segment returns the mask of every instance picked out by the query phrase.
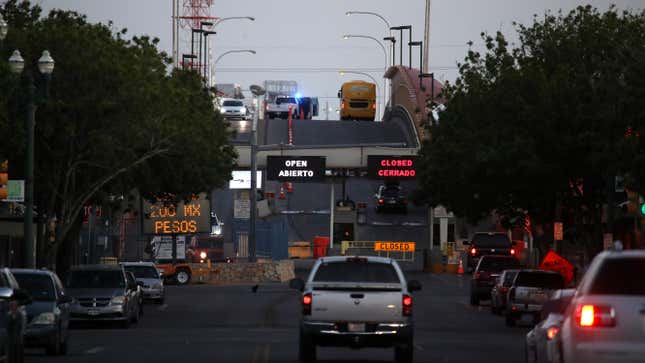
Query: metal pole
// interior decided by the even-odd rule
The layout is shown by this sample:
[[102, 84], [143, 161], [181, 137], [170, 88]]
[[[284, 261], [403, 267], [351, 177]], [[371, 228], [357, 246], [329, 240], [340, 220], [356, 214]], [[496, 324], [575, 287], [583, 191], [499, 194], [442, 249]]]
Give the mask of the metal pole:
[[425, 28], [424, 40], [424, 44], [425, 62], [422, 66], [422, 73], [427, 73], [428, 71], [430, 40], [430, 31], [431, 9], [431, 0], [426, 0]]
[[36, 110], [35, 97], [36, 88], [32, 77], [29, 73], [24, 77], [27, 83], [28, 95], [26, 126], [27, 136], [26, 159], [25, 192], [25, 203], [24, 228], [25, 250], [25, 268], [35, 268], [36, 258], [36, 250], [33, 221], [34, 197], [34, 142], [35, 114]]
[[[257, 198], [257, 164], [256, 160], [257, 156], [257, 131], [258, 117], [259, 119], [257, 109], [254, 115], [251, 133], [251, 182], [250, 203], [250, 222], [248, 240], [249, 262], [256, 262], [256, 220]], [[260, 96], [256, 96], [258, 105], [260, 105]]]
[[202, 34], [201, 29], [202, 27], [200, 23], [199, 41], [199, 45], [198, 50], [199, 51], [198, 55], [199, 65], [198, 63], [199, 69], [199, 74], [203, 74], [202, 73], [201, 67], [203, 66], [202, 59]]
[[173, 26], [172, 35], [172, 45], [173, 63], [175, 68], [177, 68], [179, 62], [178, 58], [177, 45], [177, 35], [176, 28], [175, 24], [177, 20], [176, 5], [178, 0], [173, 0], [172, 3], [172, 22]]
[[[194, 32], [192, 28], [191, 29], [191, 56], [193, 56], [195, 55], [194, 48]], [[193, 67], [193, 63], [192, 59], [194, 59], [195, 58], [191, 58], [191, 66], [190, 68], [192, 71]]]
[[402, 28], [398, 30], [400, 30], [400, 66], [402, 66], [403, 56], [403, 28]]
[[[409, 69], [412, 69], [411, 64], [412, 66], [412, 46], [409, 44]], [[409, 36], [408, 43], [410, 43], [412, 42], [412, 28], [410, 25], [409, 32]]]
[[330, 191], [330, 221], [329, 230], [330, 238], [329, 236], [330, 244], [330, 248], [334, 248], [334, 230], [335, 208], [335, 182], [333, 178], [332, 179]]

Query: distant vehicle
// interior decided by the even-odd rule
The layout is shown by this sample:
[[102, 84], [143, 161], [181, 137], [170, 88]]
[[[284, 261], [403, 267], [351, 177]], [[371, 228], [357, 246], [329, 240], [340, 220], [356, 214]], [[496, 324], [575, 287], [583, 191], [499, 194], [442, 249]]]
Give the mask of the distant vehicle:
[[289, 114], [289, 109], [291, 108], [292, 117], [295, 119], [299, 113], [298, 108], [298, 100], [293, 96], [277, 96], [274, 101], [266, 104], [266, 117], [269, 119], [276, 118], [280, 118], [287, 119]]
[[494, 286], [491, 291], [491, 312], [494, 314], [499, 314], [505, 310], [506, 306], [507, 294], [509, 289], [514, 281], [515, 277], [520, 270], [514, 269], [509, 270], [504, 270], [501, 275], [497, 278]]
[[154, 236], [151, 242], [154, 261], [158, 270], [163, 270], [164, 281], [181, 285], [185, 285], [190, 282], [192, 275], [192, 268], [189, 262], [190, 258], [187, 259], [187, 253], [185, 236], [176, 236], [175, 260], [173, 264], [173, 247], [172, 236]]
[[540, 315], [542, 320], [526, 335], [525, 344], [525, 352], [526, 362], [535, 363], [558, 363], [562, 361], [560, 354], [561, 350], [559, 333], [566, 309], [567, 309], [575, 293], [575, 289], [562, 289], [553, 293], [550, 300], [544, 303]]
[[511, 241], [506, 233], [496, 232], [476, 232], [470, 241], [464, 241], [463, 244], [469, 246], [468, 261], [468, 267], [473, 268], [481, 257], [487, 255], [503, 255], [516, 256], [515, 243]]
[[65, 355], [68, 349], [70, 309], [72, 298], [66, 294], [61, 282], [55, 273], [46, 270], [26, 269], [12, 269], [11, 271], [21, 287], [29, 292], [33, 302], [26, 306], [28, 321], [25, 333], [25, 346], [30, 347], [44, 347], [47, 355]]
[[302, 115], [303, 120], [304, 119], [310, 120], [314, 117], [319, 115], [319, 103], [318, 98], [314, 97], [301, 97], [297, 98], [298, 104], [298, 114], [294, 117], [300, 119]]
[[507, 300], [507, 305], [505, 317], [507, 326], [514, 326], [518, 320], [524, 323], [533, 324], [535, 323], [544, 304], [556, 290], [563, 289], [565, 285], [563, 276], [557, 272], [537, 270], [521, 270], [516, 276], [509, 290]]
[[341, 120], [361, 120], [374, 121], [376, 113], [376, 84], [363, 81], [358, 80], [344, 83], [337, 94], [341, 101], [340, 106], [340, 114]]
[[24, 337], [27, 324], [27, 313], [24, 307], [32, 302], [30, 294], [25, 290], [20, 288], [18, 283], [8, 268], [0, 268], [0, 355], [1, 361], [11, 363], [20, 363], [24, 362]]
[[645, 311], [645, 284], [642, 277], [645, 276], [645, 250], [631, 250], [620, 252], [603, 252], [596, 256], [587, 270], [566, 313], [560, 334], [563, 361], [567, 363], [580, 363], [584, 362], [605, 363], [643, 362], [645, 355], [644, 323]]
[[212, 262], [220, 262], [225, 260], [224, 251], [224, 240], [222, 237], [200, 236], [194, 236], [191, 240], [191, 244], [187, 253], [188, 259], [195, 263], [205, 263], [208, 259]]
[[121, 264], [124, 268], [126, 272], [130, 272], [134, 274], [136, 281], [142, 283], [142, 288], [143, 298], [146, 300], [152, 300], [161, 304], [163, 304], [165, 300], [165, 289], [163, 281], [163, 278], [153, 262], [122, 262]]
[[396, 211], [402, 213], [407, 213], [407, 199], [403, 192], [401, 185], [391, 184], [387, 185], [381, 185], [374, 196], [376, 204], [376, 212], [378, 213], [386, 211]]
[[120, 322], [123, 328], [129, 328], [132, 322], [137, 322], [140, 314], [140, 304], [138, 292], [138, 287], [136, 283], [129, 283], [123, 267], [119, 265], [84, 265], [72, 267], [67, 276], [65, 283], [68, 294], [74, 298], [71, 308], [71, 321], [111, 321]]
[[250, 115], [249, 111], [245, 105], [242, 100], [235, 99], [229, 98], [223, 98], [220, 102], [220, 111], [224, 118], [228, 120], [248, 120]]
[[471, 279], [471, 286], [470, 301], [471, 305], [479, 305], [480, 300], [485, 300], [490, 298], [491, 291], [495, 283], [497, 277], [499, 277], [502, 271], [510, 269], [519, 269], [520, 267], [519, 261], [514, 256], [492, 255], [487, 255], [480, 259]]
[[414, 348], [412, 311], [413, 303], [412, 292], [421, 289], [420, 283], [414, 280], [406, 282], [403, 272], [395, 260], [379, 257], [352, 257], [336, 256], [317, 259], [306, 282], [298, 278], [291, 280], [290, 287], [301, 290], [302, 317], [300, 329], [299, 357], [301, 361], [312, 361], [316, 359], [316, 346], [346, 346], [354, 348], [369, 347], [395, 347], [395, 362], [412, 362]]

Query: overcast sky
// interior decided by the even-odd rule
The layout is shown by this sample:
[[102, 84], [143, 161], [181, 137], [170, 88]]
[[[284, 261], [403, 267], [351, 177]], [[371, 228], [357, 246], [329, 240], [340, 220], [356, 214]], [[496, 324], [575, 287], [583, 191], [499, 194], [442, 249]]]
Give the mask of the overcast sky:
[[[221, 17], [238, 16], [254, 16], [256, 22], [233, 20], [219, 24], [213, 44], [213, 58], [230, 49], [255, 49], [257, 54], [230, 54], [222, 58], [217, 67], [216, 79], [218, 83], [239, 83], [244, 88], [268, 79], [296, 80], [303, 95], [318, 96], [322, 102], [329, 100], [330, 106], [337, 103], [336, 93], [343, 81], [351, 76], [340, 76], [337, 71], [346, 68], [368, 70], [378, 80], [385, 62], [382, 50], [372, 39], [342, 39], [343, 34], [369, 35], [378, 38], [388, 35], [385, 24], [376, 17], [362, 15], [344, 16], [348, 10], [376, 12], [384, 16], [392, 26], [408, 24], [413, 25], [412, 40], [423, 40], [425, 0], [214, 0], [210, 15]], [[620, 8], [642, 10], [645, 6], [645, 0], [601, 0], [589, 1], [565, 0], [432, 0], [430, 68], [439, 79], [453, 80], [457, 77], [456, 63], [462, 60], [468, 48], [466, 43], [471, 40], [481, 50], [480, 32], [502, 30], [511, 40], [515, 37], [512, 22], [530, 23], [534, 14], [542, 14], [547, 10], [569, 10], [580, 4], [591, 4], [604, 10], [613, 3]], [[73, 10], [86, 14], [91, 22], [106, 22], [111, 19], [117, 28], [128, 28], [130, 35], [146, 34], [160, 38], [160, 47], [170, 53], [172, 45], [172, 0], [37, 0], [46, 9], [57, 8]], [[413, 51], [413, 66], [418, 67], [418, 50]], [[407, 50], [404, 60], [407, 64]]]

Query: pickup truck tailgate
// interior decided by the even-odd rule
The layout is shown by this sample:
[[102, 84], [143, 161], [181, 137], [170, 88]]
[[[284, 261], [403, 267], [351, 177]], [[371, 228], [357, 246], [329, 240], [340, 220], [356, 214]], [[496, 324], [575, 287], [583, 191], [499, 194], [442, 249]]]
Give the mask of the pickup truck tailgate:
[[548, 300], [553, 292], [553, 290], [541, 288], [533, 287], [520, 287], [522, 286], [516, 288], [515, 297], [515, 301], [519, 303], [542, 305]]
[[378, 289], [374, 288], [368, 289], [364, 288], [350, 289], [346, 288], [336, 289], [330, 287], [314, 288], [312, 294], [312, 312], [309, 320], [322, 321], [345, 321], [368, 322], [394, 322], [402, 320], [402, 293], [400, 288], [388, 288]]

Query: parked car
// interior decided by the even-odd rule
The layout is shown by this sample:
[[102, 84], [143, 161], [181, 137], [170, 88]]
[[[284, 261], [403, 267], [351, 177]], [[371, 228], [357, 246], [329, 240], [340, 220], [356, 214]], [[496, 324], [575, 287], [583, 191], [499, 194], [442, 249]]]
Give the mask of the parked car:
[[562, 275], [556, 272], [539, 270], [522, 270], [517, 275], [513, 283], [508, 292], [507, 305], [505, 317], [507, 326], [514, 326], [519, 319], [523, 323], [535, 324], [543, 305], [556, 290], [565, 288], [564, 279]]
[[136, 278], [132, 272], [126, 271], [126, 280], [127, 286], [131, 286], [135, 287], [136, 285], [136, 290], [134, 294], [134, 298], [138, 303], [138, 313], [137, 320], [144, 315], [144, 306], [143, 308], [144, 301], [143, 286], [143, 282], [139, 282]]
[[643, 362], [645, 355], [644, 323], [645, 311], [645, 284], [642, 279], [645, 274], [645, 250], [632, 250], [620, 252], [603, 252], [596, 256], [583, 277], [569, 308], [567, 309], [560, 336], [564, 362], [569, 363], [591, 362], [598, 363], [608, 363]]
[[516, 269], [512, 269], [508, 270], [504, 270], [501, 275], [497, 278], [493, 287], [491, 291], [491, 312], [494, 314], [499, 314], [505, 310], [506, 306], [507, 294], [510, 287], [517, 274], [520, 270]]
[[476, 232], [473, 236], [470, 241], [464, 241], [463, 244], [469, 246], [468, 261], [467, 265], [469, 269], [473, 269], [477, 264], [480, 258], [486, 255], [499, 255], [516, 256], [516, 251], [513, 247], [515, 246], [515, 242], [511, 241], [506, 233], [496, 232]]
[[562, 289], [554, 292], [550, 300], [544, 303], [540, 314], [541, 320], [526, 336], [525, 341], [525, 357], [527, 363], [561, 363], [559, 333], [565, 312], [571, 301], [575, 293], [575, 289]]
[[249, 120], [249, 114], [248, 110], [244, 104], [242, 100], [230, 98], [223, 98], [220, 102], [220, 113], [228, 120]]
[[420, 283], [414, 280], [408, 282], [396, 261], [388, 258], [378, 257], [353, 257], [336, 256], [317, 259], [306, 282], [298, 278], [291, 281], [290, 286], [301, 291], [302, 316], [300, 324], [299, 357], [301, 361], [311, 361], [316, 359], [316, 346], [346, 346], [354, 348], [371, 347], [394, 347], [396, 362], [412, 362], [414, 349], [412, 312], [413, 302], [412, 292], [421, 289]]
[[70, 318], [69, 314], [72, 298], [66, 294], [61, 282], [55, 273], [46, 270], [26, 269], [12, 269], [11, 271], [21, 287], [29, 292], [33, 302], [26, 306], [28, 322], [25, 333], [25, 346], [30, 347], [41, 347], [45, 349], [47, 355], [66, 355], [69, 335], [68, 330]]
[[27, 324], [27, 315], [25, 305], [31, 304], [31, 298], [29, 294], [26, 290], [20, 288], [18, 283], [8, 268], [0, 268], [0, 357], [3, 362], [14, 363], [20, 363], [24, 361], [24, 335]]
[[480, 300], [486, 300], [490, 298], [492, 289], [495, 284], [496, 278], [500, 275], [502, 271], [510, 269], [519, 269], [520, 265], [518, 259], [513, 256], [506, 256], [486, 255], [480, 259], [474, 272], [471, 281], [471, 286], [470, 301], [471, 305], [479, 305]]
[[132, 272], [136, 280], [136, 281], [142, 283], [142, 289], [143, 299], [150, 300], [163, 304], [165, 300], [165, 288], [162, 275], [161, 275], [153, 262], [124, 262], [120, 264], [124, 267], [126, 272]]
[[187, 254], [187, 258], [194, 263], [204, 263], [208, 260], [215, 262], [221, 262], [225, 260], [224, 253], [224, 237], [200, 236], [194, 236], [191, 240]]
[[139, 318], [140, 301], [138, 295], [138, 287], [136, 283], [128, 282], [124, 268], [119, 265], [84, 265], [71, 268], [66, 279], [66, 287], [68, 294], [74, 298], [71, 308], [70, 321], [111, 321], [120, 322], [123, 328], [129, 328], [132, 322], [137, 322]]
[[298, 108], [298, 102], [296, 98], [291, 96], [277, 96], [273, 102], [268, 102], [266, 105], [266, 110], [265, 114], [267, 119], [280, 118], [287, 119], [289, 114], [289, 110], [291, 107], [291, 112], [294, 119], [298, 117], [299, 113]]
[[407, 199], [401, 186], [397, 184], [380, 185], [375, 195], [374, 196], [376, 204], [376, 212], [378, 213], [386, 211], [396, 211], [402, 213], [407, 213]]

